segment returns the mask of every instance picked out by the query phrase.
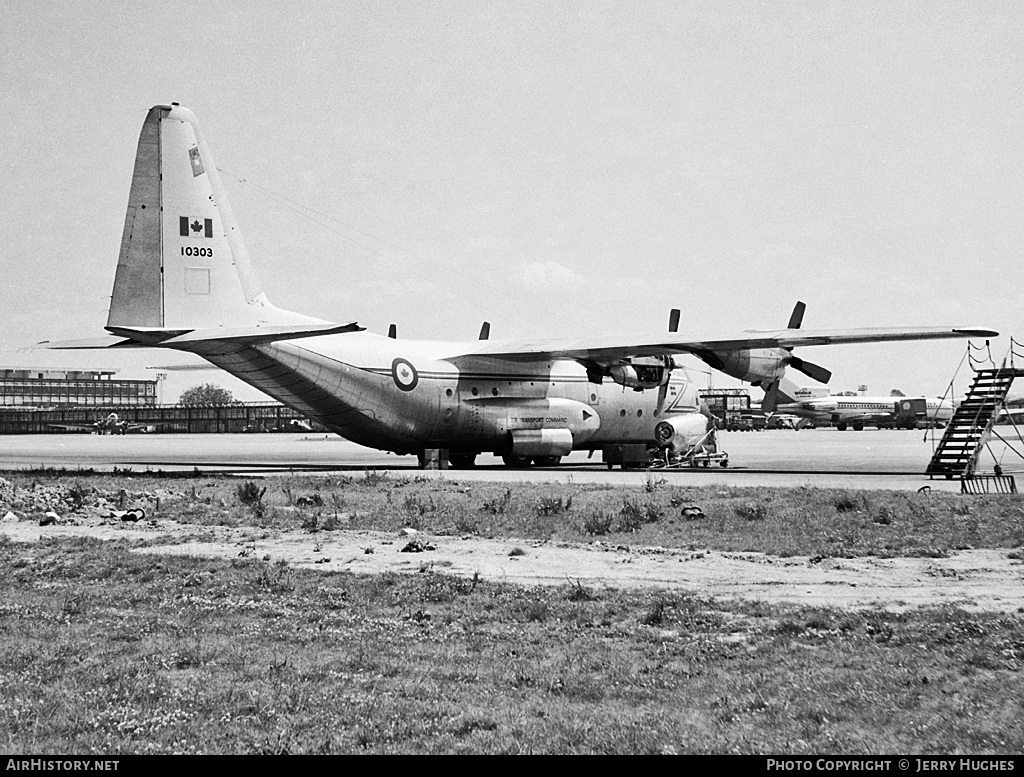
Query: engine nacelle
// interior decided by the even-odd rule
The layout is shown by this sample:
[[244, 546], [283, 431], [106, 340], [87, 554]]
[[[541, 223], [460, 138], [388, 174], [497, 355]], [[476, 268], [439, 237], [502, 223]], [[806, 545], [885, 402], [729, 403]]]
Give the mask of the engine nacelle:
[[697, 452], [716, 452], [714, 437], [710, 432], [715, 428], [714, 419], [699, 413], [687, 413], [670, 417], [658, 423], [655, 428], [655, 438], [659, 446], [668, 448], [680, 454], [692, 451]]
[[693, 352], [711, 367], [731, 376], [756, 385], [766, 384], [783, 376], [791, 355], [785, 348], [764, 348], [760, 349], [742, 349], [722, 351], [701, 350]]
[[659, 388], [667, 383], [670, 379], [672, 363], [652, 356], [651, 358], [637, 358], [607, 367], [606, 373], [615, 383], [639, 391]]

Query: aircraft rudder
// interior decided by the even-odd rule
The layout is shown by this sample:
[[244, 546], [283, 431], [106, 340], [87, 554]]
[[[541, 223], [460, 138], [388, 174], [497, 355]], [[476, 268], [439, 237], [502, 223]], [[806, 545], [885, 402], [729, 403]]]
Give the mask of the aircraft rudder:
[[147, 114], [139, 137], [108, 318], [107, 326], [163, 326], [163, 311], [160, 246], [160, 154], [159, 121], [169, 106], [154, 106]]

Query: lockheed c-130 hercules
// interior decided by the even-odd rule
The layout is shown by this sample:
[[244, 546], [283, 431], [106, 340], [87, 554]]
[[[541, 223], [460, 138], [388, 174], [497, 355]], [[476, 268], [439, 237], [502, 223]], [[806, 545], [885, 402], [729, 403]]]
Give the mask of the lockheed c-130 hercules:
[[194, 353], [353, 442], [386, 451], [419, 455], [422, 464], [433, 451], [446, 450], [452, 466], [470, 466], [481, 452], [499, 454], [508, 466], [553, 465], [572, 450], [596, 451], [627, 444], [644, 444], [683, 451], [706, 436], [710, 421], [700, 410], [694, 389], [672, 355], [692, 354], [726, 374], [766, 388], [770, 397], [788, 365], [826, 382], [829, 372], [792, 354], [797, 346], [991, 336], [997, 333], [983, 328], [875, 328], [832, 330], [801, 330], [803, 304], [799, 303], [787, 329], [706, 335], [679, 334], [677, 311], [667, 333], [644, 337], [611, 336], [575, 339], [482, 340], [462, 342], [404, 340], [370, 333], [355, 323], [337, 324], [274, 307], [259, 285], [212, 156], [193, 113], [174, 103], [151, 108], [144, 122], [138, 146], [107, 325], [106, 339], [46, 344], [50, 348], [144, 347], [179, 350]]

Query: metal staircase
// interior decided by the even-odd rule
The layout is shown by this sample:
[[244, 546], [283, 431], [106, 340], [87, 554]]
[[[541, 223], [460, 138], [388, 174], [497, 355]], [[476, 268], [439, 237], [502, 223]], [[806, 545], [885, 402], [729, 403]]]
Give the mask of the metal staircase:
[[992, 433], [992, 427], [1004, 405], [1008, 392], [1015, 378], [1024, 375], [1024, 370], [1015, 369], [1011, 361], [1011, 366], [984, 368], [975, 367], [974, 380], [964, 399], [957, 408], [934, 452], [925, 474], [931, 477], [940, 476], [950, 479], [957, 477], [963, 480], [974, 478], [980, 453]]

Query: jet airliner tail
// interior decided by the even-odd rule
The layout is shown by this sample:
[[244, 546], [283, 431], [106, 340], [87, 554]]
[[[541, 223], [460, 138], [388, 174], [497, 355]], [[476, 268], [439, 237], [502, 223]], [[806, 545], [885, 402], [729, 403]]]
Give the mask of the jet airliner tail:
[[791, 404], [811, 399], [816, 399], [829, 396], [829, 389], [826, 387], [811, 387], [801, 386], [786, 377], [780, 378], [778, 389], [778, 404]]

